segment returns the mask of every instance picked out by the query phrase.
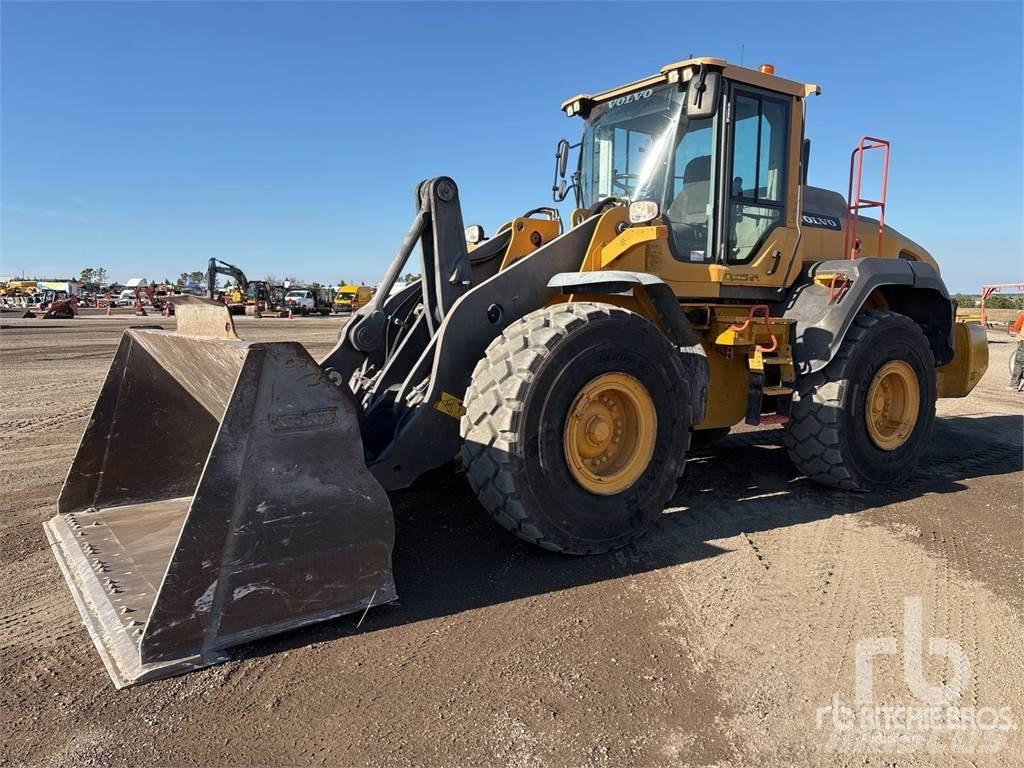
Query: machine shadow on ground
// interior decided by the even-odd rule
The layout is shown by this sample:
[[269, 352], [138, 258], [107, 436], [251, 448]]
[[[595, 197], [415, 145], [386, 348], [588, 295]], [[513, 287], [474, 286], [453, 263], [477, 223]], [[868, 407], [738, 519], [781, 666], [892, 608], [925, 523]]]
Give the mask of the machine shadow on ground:
[[605, 556], [582, 557], [551, 554], [515, 538], [489, 520], [462, 476], [430, 477], [419, 487], [391, 496], [396, 518], [395, 575], [400, 601], [370, 610], [357, 630], [358, 613], [233, 649], [235, 658], [267, 655], [294, 648], [434, 618], [532, 596], [623, 577], [716, 556], [727, 551], [713, 542], [738, 535], [811, 522], [837, 514], [850, 514], [930, 494], [956, 493], [965, 489], [964, 481], [1022, 470], [1021, 418], [1010, 414], [976, 418], [953, 417], [937, 420], [929, 448], [913, 478], [901, 488], [879, 493], [852, 493], [826, 489], [796, 474], [787, 457], [780, 428], [732, 435], [710, 451], [692, 456], [676, 494], [658, 524], [635, 545]]

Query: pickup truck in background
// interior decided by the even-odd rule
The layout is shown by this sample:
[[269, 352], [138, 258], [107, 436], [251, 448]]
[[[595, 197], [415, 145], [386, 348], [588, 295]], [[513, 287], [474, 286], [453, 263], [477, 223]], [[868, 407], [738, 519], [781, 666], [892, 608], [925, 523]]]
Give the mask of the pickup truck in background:
[[290, 289], [285, 296], [285, 309], [290, 311], [294, 314], [308, 315], [312, 314], [329, 315], [332, 309], [330, 290], [306, 288], [304, 289]]

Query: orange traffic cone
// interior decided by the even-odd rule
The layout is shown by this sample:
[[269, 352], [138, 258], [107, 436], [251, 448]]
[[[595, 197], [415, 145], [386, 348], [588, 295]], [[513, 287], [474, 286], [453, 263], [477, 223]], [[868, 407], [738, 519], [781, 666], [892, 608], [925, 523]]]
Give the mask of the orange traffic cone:
[[289, 307], [287, 319], [292, 319], [293, 317], [293, 310], [290, 308]]
[[112, 310], [111, 305], [109, 302], [107, 305], [106, 312], [106, 316], [108, 317], [112, 317]]

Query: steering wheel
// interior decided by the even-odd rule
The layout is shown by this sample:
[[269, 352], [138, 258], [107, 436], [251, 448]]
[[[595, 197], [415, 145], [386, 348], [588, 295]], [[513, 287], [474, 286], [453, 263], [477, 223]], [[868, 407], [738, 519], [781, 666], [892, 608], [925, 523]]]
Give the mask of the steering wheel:
[[634, 180], [638, 179], [638, 174], [626, 173], [619, 173], [613, 170], [611, 182], [612, 186], [618, 188], [628, 195], [633, 191], [633, 187], [622, 181], [623, 179], [628, 180]]

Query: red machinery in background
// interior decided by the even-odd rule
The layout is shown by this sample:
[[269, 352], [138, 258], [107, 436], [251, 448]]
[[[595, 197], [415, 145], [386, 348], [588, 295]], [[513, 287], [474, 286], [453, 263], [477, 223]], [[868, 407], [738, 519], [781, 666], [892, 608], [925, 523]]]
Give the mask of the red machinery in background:
[[135, 302], [134, 307], [136, 316], [147, 316], [143, 299], [143, 295], [151, 306], [164, 314], [169, 316], [174, 314], [174, 304], [165, 297], [158, 296], [153, 288], [148, 286], [139, 286], [135, 288]]
[[1024, 293], [1024, 283], [1016, 284], [998, 284], [982, 286], [980, 301], [980, 306], [981, 322], [983, 326], [987, 326], [986, 305], [987, 300], [995, 293], [997, 293], [1004, 289], [1013, 289], [1019, 293]]

